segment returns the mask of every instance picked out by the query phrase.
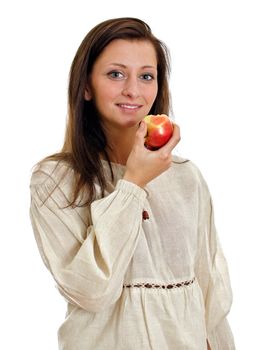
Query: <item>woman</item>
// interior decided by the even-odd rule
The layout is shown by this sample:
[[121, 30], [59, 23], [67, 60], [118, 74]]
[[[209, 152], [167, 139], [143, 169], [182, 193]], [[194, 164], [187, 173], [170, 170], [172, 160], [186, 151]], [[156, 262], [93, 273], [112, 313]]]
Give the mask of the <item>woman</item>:
[[205, 181], [194, 163], [172, 156], [172, 151], [180, 139], [179, 127], [175, 124], [173, 135], [166, 145], [153, 152], [144, 147], [146, 125], [142, 120], [146, 114], [169, 113], [169, 99], [168, 80], [169, 64], [167, 48], [152, 33], [148, 25], [139, 19], [131, 18], [118, 18], [101, 23], [91, 30], [82, 42], [76, 54], [70, 70], [67, 131], [62, 151], [45, 159], [36, 166], [31, 178], [31, 219], [40, 252], [47, 267], [53, 276], [60, 292], [67, 299], [68, 306], [66, 318], [58, 333], [59, 349], [71, 350], [104, 349], [190, 349], [234, 349], [233, 339], [226, 317], [231, 307], [231, 291], [226, 262], [219, 243], [214, 224], [211, 198]]

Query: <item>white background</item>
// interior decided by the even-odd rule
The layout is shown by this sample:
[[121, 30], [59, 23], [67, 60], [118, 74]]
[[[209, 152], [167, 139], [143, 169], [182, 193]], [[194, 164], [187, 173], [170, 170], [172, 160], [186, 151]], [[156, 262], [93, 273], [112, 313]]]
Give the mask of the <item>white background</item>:
[[171, 88], [175, 118], [181, 127], [182, 139], [178, 148], [178, 153], [193, 160], [202, 171], [209, 185], [214, 201], [217, 227], [229, 266], [234, 296], [234, 302], [229, 318], [235, 337], [237, 348], [243, 350], [257, 348], [257, 257], [257, 185], [258, 173], [257, 169], [258, 65], [257, 35], [258, 29], [257, 12], [254, 1], [205, 0], [185, 1], [102, 1], [10, 1], [1, 1], [0, 16], [1, 53], [0, 58], [1, 140], [1, 244], [0, 248], [1, 284], [1, 349], [57, 349], [56, 332], [65, 315], [65, 303], [54, 286], [54, 282], [45, 268], [38, 253], [29, 220], [29, 179], [32, 166], [43, 157], [58, 150], [62, 144], [66, 115], [66, 99], [68, 72], [75, 53], [85, 34], [100, 21], [110, 18], [124, 16], [140, 17], [149, 23], [155, 35], [162, 39], [170, 48], [172, 60]]

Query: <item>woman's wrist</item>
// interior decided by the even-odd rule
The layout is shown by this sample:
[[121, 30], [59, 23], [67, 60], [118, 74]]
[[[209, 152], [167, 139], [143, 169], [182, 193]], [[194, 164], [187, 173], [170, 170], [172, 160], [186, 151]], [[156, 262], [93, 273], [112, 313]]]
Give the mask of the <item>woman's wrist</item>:
[[130, 174], [126, 172], [123, 177], [123, 180], [125, 180], [129, 182], [131, 182], [140, 187], [143, 188], [146, 186], [146, 183], [145, 183], [137, 178], [137, 177], [132, 174]]

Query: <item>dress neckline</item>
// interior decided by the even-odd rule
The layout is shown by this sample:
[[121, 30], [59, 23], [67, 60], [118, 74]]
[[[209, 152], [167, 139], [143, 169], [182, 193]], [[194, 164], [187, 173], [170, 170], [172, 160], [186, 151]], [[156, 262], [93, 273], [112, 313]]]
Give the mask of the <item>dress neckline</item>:
[[[111, 166], [113, 167], [122, 168], [120, 169], [125, 169], [126, 167], [127, 166], [119, 163], [117, 163], [110, 161]], [[104, 165], [108, 167], [109, 165], [108, 166], [108, 161], [104, 159], [101, 159], [101, 161], [103, 164]]]

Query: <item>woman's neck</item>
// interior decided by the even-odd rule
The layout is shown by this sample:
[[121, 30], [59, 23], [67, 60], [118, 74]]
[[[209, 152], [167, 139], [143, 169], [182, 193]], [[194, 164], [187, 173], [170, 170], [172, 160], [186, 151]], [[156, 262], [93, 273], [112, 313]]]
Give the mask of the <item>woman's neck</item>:
[[107, 134], [107, 139], [109, 147], [108, 146], [107, 151], [110, 161], [116, 163], [120, 164], [125, 165], [134, 143], [136, 130], [135, 128], [131, 128], [121, 131], [122, 130], [117, 130], [117, 132], [112, 132], [112, 136], [111, 134]]

